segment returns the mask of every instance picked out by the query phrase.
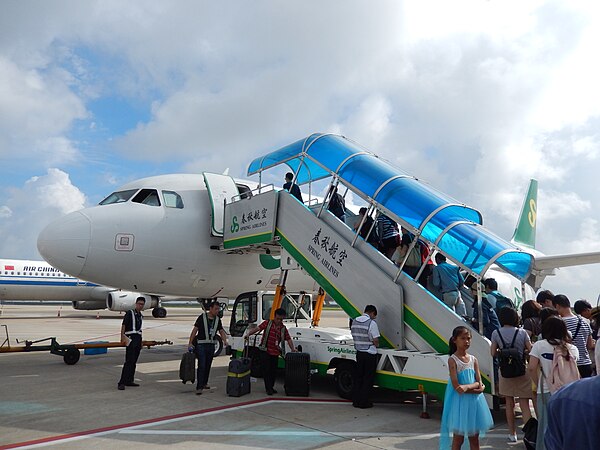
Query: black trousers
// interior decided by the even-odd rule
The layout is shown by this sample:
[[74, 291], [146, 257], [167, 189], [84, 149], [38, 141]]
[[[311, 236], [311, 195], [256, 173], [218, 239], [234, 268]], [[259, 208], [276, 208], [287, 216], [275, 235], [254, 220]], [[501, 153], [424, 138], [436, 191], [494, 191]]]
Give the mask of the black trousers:
[[360, 407], [370, 406], [371, 403], [369, 399], [373, 385], [377, 364], [377, 355], [362, 351], [357, 351], [355, 369], [353, 379], [353, 396], [352, 394], [353, 405]]
[[138, 334], [134, 334], [129, 336], [131, 340], [130, 344], [126, 347], [125, 362], [122, 371], [121, 378], [118, 384], [122, 384], [126, 385], [134, 382], [134, 376], [136, 368], [136, 364], [142, 347], [142, 336]]
[[[577, 365], [578, 369], [581, 378], [587, 378], [592, 376], [592, 365], [590, 364], [588, 365]], [[597, 370], [599, 370], [598, 367]]]
[[215, 344], [204, 344], [197, 344], [195, 348], [196, 355], [198, 360], [197, 377], [197, 389], [200, 389], [207, 385], [208, 385], [208, 381], [215, 350]]
[[275, 381], [279, 356], [271, 355], [266, 352], [267, 351], [262, 351], [261, 354], [262, 358], [263, 372], [263, 376], [265, 388], [267, 392], [268, 392], [274, 388]]

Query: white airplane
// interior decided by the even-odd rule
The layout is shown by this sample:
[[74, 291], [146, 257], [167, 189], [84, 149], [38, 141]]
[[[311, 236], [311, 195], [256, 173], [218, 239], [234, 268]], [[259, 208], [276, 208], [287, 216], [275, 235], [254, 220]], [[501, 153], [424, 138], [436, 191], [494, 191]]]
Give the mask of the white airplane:
[[19, 301], [35, 300], [46, 301], [71, 301], [74, 309], [79, 310], [95, 310], [108, 309], [112, 311], [124, 311], [132, 309], [136, 298], [143, 295], [146, 299], [145, 310], [152, 308], [153, 317], [166, 317], [166, 309], [160, 306], [160, 300], [158, 296], [125, 291], [85, 281], [66, 274], [44, 261], [5, 259], [0, 259], [0, 300]]
[[[205, 174], [174, 174], [145, 178], [126, 184], [95, 206], [71, 213], [49, 224], [38, 236], [38, 250], [47, 261], [73, 276], [134, 291], [151, 292], [156, 294], [207, 298], [224, 297], [235, 298], [238, 294], [250, 290], [273, 290], [280, 281], [280, 261], [272, 256], [268, 247], [260, 248], [261, 254], [238, 250], [228, 251], [222, 249], [224, 202], [236, 196], [249, 196], [258, 184], [245, 180], [235, 180], [227, 175]], [[574, 255], [545, 256], [534, 250], [536, 218], [537, 182], [532, 180], [512, 242], [534, 255], [534, 266], [528, 283], [523, 285], [516, 279], [494, 266], [485, 274], [485, 278], [494, 277], [498, 282], [500, 291], [514, 300], [517, 307], [525, 300], [533, 298], [545, 276], [552, 274], [555, 268], [600, 262], [600, 252]], [[319, 288], [315, 282], [302, 271], [290, 271], [286, 284], [289, 291], [315, 291]]]
[[[95, 206], [71, 213], [48, 225], [38, 237], [38, 250], [49, 263], [76, 277], [133, 291], [150, 292], [157, 294], [203, 298], [227, 297], [232, 298], [248, 290], [272, 290], [278, 285], [280, 277], [280, 259], [269, 254], [269, 249], [262, 249], [264, 254], [222, 250], [224, 200], [240, 195], [250, 195], [257, 183], [235, 181], [230, 176], [206, 173], [164, 175], [141, 179], [124, 185]], [[317, 291], [318, 285], [301, 270], [290, 271], [286, 284], [289, 291]]]

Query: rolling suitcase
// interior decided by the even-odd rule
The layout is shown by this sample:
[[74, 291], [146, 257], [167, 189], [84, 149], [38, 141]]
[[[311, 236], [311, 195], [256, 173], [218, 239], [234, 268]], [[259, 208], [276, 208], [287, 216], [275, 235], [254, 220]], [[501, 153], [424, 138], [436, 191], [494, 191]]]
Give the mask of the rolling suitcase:
[[179, 371], [179, 376], [183, 384], [189, 381], [193, 384], [195, 381], [195, 374], [196, 370], [195, 365], [196, 357], [194, 353], [187, 352], [182, 355]]
[[285, 356], [285, 381], [284, 387], [287, 396], [309, 396], [310, 380], [310, 355], [307, 353], [302, 353], [297, 352], [293, 353], [287, 353]]
[[251, 388], [250, 383], [251, 373], [251, 359], [243, 356], [242, 358], [232, 359], [229, 364], [228, 369], [228, 373], [226, 387], [227, 396], [239, 397], [250, 393]]

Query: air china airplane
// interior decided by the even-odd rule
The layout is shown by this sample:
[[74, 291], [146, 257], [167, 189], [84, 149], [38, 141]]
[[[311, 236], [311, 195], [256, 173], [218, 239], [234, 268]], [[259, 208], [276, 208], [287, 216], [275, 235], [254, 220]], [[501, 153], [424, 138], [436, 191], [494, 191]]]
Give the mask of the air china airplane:
[[[249, 195], [257, 183], [237, 181], [233, 184], [230, 176], [206, 173], [164, 175], [137, 180], [125, 185], [95, 206], [71, 213], [48, 225], [38, 237], [38, 250], [49, 263], [76, 277], [133, 291], [150, 292], [160, 295], [188, 296], [206, 299], [218, 297], [234, 298], [249, 290], [274, 290], [280, 280], [280, 259], [271, 255], [237, 251], [224, 251], [219, 247], [222, 242], [224, 200], [236, 195]], [[319, 288], [312, 279], [302, 271], [294, 270], [289, 273], [286, 284], [288, 290], [314, 292]]]
[[132, 309], [136, 298], [143, 295], [146, 299], [145, 310], [152, 308], [153, 317], [166, 317], [167, 310], [159, 305], [161, 300], [158, 296], [124, 291], [82, 280], [68, 275], [53, 267], [44, 261], [0, 259], [0, 300], [21, 301], [29, 300], [52, 301], [71, 301], [74, 309], [79, 310], [98, 310], [107, 308], [112, 311], [124, 311]]

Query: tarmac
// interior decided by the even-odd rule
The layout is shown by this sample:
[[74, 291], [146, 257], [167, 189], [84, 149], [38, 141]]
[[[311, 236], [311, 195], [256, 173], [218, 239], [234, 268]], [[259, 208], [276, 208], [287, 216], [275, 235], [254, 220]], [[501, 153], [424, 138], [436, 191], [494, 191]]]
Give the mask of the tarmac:
[[[143, 349], [137, 366], [136, 380], [141, 386], [118, 391], [117, 384], [124, 359], [124, 348], [110, 348], [106, 354], [82, 355], [77, 365], [66, 365], [61, 357], [45, 352], [15, 353], [0, 354], [0, 449], [53, 447], [64, 449], [146, 448], [277, 449], [425, 449], [438, 449], [442, 404], [434, 400], [428, 404], [429, 419], [421, 419], [422, 399], [415, 393], [398, 393], [376, 388], [373, 397], [375, 407], [364, 410], [356, 409], [336, 395], [332, 376], [312, 378], [310, 398], [286, 398], [281, 375], [277, 380], [275, 397], [266, 396], [262, 379], [254, 380], [251, 394], [238, 398], [226, 396], [225, 386], [229, 356], [222, 355], [214, 359], [209, 382], [215, 389], [197, 396], [193, 384], [182, 384], [178, 376], [179, 360], [186, 349], [190, 331], [200, 310], [192, 307], [171, 307], [167, 306], [169, 313], [166, 319], [153, 319], [149, 311], [145, 312], [144, 340], [170, 340], [174, 344]], [[68, 306], [4, 305], [0, 307], [0, 344], [5, 338], [3, 325], [7, 325], [11, 346], [19, 345], [16, 340], [35, 340], [53, 336], [60, 344], [118, 340], [122, 314], [108, 311], [75, 311]], [[505, 442], [508, 434], [503, 411], [494, 411], [495, 428], [480, 440], [482, 449], [522, 448], [522, 441], [512, 444]], [[347, 327], [347, 319], [341, 311], [325, 311], [321, 322], [323, 326]], [[223, 322], [227, 329], [229, 318], [226, 312]]]

